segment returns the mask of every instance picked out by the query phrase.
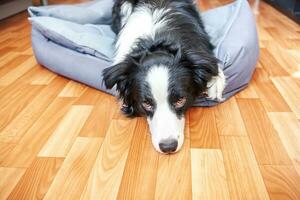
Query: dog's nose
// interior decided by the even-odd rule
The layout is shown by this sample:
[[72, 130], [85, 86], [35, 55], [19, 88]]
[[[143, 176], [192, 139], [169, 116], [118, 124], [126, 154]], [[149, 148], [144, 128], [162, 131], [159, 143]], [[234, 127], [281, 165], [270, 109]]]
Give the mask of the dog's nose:
[[171, 153], [175, 151], [176, 151], [178, 145], [178, 141], [174, 139], [165, 139], [167, 140], [162, 140], [159, 144], [159, 146], [160, 150], [164, 153]]

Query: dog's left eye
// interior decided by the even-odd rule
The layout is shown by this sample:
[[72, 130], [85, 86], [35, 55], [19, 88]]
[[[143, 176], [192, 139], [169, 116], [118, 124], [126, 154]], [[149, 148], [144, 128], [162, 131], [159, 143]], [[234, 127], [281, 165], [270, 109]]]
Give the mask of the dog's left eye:
[[174, 104], [175, 108], [180, 108], [184, 106], [186, 102], [186, 98], [182, 97], [178, 99]]
[[151, 105], [151, 103], [147, 101], [145, 101], [142, 103], [142, 107], [143, 106], [145, 110], [150, 111], [154, 110], [153, 109], [153, 105]]

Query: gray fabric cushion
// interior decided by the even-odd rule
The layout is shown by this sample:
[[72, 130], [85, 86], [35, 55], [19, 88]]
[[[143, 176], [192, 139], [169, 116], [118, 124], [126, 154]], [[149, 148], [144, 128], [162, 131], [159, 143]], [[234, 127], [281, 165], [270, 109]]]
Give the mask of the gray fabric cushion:
[[34, 27], [32, 30], [32, 47], [34, 51], [37, 61], [42, 65], [54, 72], [69, 78], [77, 81], [106, 92], [111, 94], [115, 94], [115, 90], [106, 90], [102, 82], [102, 72], [106, 67], [110, 66], [111, 62], [92, 56], [88, 54], [84, 54], [73, 50], [60, 45], [50, 40], [45, 37], [37, 30]]
[[[38, 62], [54, 72], [112, 94], [116, 92], [112, 90], [106, 90], [102, 81], [102, 70], [111, 65], [111, 59], [114, 51], [113, 42], [115, 36], [107, 25], [82, 25], [55, 18], [47, 17], [37, 17], [31, 14], [32, 29], [32, 39], [33, 49]], [[224, 91], [223, 96], [227, 99], [245, 87], [246, 87], [252, 76], [258, 57], [259, 52], [258, 41], [255, 23], [249, 4], [246, 0], [238, 0], [231, 4], [208, 11], [202, 14], [206, 29], [210, 36], [215, 46], [215, 56], [221, 60], [220, 66], [224, 71], [227, 78], [227, 84]], [[195, 102], [194, 106], [211, 106], [220, 103], [203, 97], [198, 97]], [[74, 6], [74, 11], [70, 5], [67, 10], [75, 16], [79, 7]], [[40, 13], [44, 13], [50, 9], [46, 7], [44, 8], [39, 8]], [[100, 2], [106, 2], [111, 7], [112, 1], [102, 0]], [[89, 7], [93, 3], [97, 5], [100, 1], [88, 3]], [[104, 18], [112, 17], [108, 11]], [[89, 24], [92, 21], [86, 20]], [[31, 8], [30, 12], [36, 8]]]
[[112, 0], [96, 0], [90, 2], [73, 5], [56, 5], [52, 6], [34, 7], [28, 7], [28, 11], [31, 17], [43, 16], [47, 16], [61, 19], [81, 24], [111, 24], [111, 10], [113, 5]]
[[112, 59], [114, 50], [115, 33], [111, 30], [110, 25], [97, 25], [89, 24], [83, 25], [59, 19], [50, 17], [34, 17], [29, 19], [35, 29], [39, 31], [42, 35], [50, 40], [68, 48], [75, 50], [79, 52], [89, 54], [98, 57], [99, 59], [110, 60]]

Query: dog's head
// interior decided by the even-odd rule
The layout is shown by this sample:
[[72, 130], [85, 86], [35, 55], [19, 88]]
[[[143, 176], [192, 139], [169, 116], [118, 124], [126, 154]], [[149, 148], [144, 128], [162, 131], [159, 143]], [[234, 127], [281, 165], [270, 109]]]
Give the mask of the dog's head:
[[203, 52], [189, 51], [182, 55], [180, 47], [175, 46], [168, 46], [168, 48], [155, 48], [155, 51], [144, 51], [136, 51], [129, 55], [124, 61], [104, 70], [103, 74], [106, 87], [111, 88], [115, 86], [123, 105], [121, 109], [128, 117], [142, 116], [146, 116], [152, 137], [152, 142], [156, 150], [163, 153], [170, 153], [178, 151], [182, 146], [184, 139], [185, 112], [191, 107], [196, 97], [207, 89], [207, 82], [218, 73], [217, 59], [210, 54]]

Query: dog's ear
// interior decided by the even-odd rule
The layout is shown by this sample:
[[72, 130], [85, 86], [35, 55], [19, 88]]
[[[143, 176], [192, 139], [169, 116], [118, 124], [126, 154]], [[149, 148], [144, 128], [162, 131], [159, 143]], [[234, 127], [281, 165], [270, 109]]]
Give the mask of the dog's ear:
[[105, 86], [109, 89], [113, 88], [115, 85], [119, 95], [118, 97], [122, 103], [121, 108], [122, 112], [126, 115], [130, 117], [135, 115], [135, 111], [133, 107], [133, 101], [131, 92], [132, 88], [132, 82], [130, 78], [130, 72], [135, 63], [132, 62], [125, 61], [108, 68], [104, 70], [103, 71], [103, 79]]
[[122, 62], [110, 67], [103, 70], [103, 80], [107, 88], [110, 89], [116, 85], [117, 84], [119, 84], [126, 80], [129, 68], [130, 67], [128, 63], [126, 62]]
[[196, 51], [191, 51], [191, 50], [187, 52], [186, 53], [185, 57], [186, 56], [185, 60], [186, 64], [185, 65], [192, 70], [193, 78], [195, 83], [196, 83], [198, 91], [203, 92], [207, 89], [207, 83], [211, 80], [213, 76], [217, 76], [218, 74], [218, 66], [219, 60], [215, 57], [214, 57], [212, 53], [205, 52], [200, 50]]

